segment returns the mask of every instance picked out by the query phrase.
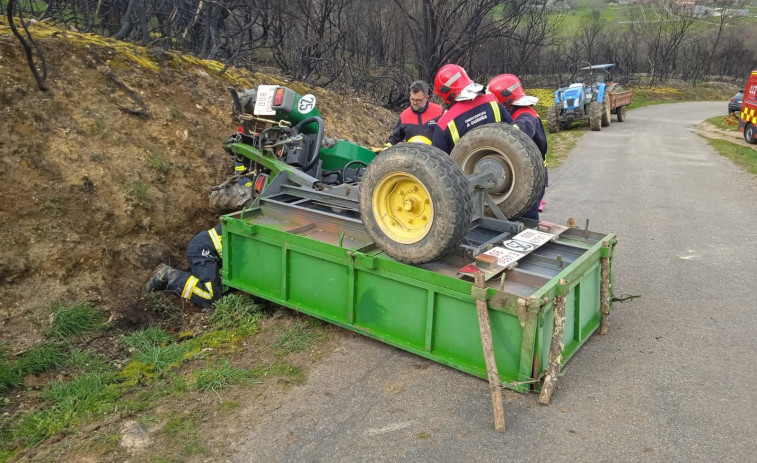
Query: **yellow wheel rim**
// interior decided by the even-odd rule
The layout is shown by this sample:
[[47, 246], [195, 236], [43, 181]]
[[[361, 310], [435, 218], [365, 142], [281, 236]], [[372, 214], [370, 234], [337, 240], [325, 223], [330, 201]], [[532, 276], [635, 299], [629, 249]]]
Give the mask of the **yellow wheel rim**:
[[404, 244], [411, 244], [422, 240], [428, 233], [432, 225], [434, 216], [433, 203], [427, 189], [415, 176], [402, 172], [397, 172], [386, 175], [378, 182], [372, 196], [374, 216], [379, 227], [393, 241]]

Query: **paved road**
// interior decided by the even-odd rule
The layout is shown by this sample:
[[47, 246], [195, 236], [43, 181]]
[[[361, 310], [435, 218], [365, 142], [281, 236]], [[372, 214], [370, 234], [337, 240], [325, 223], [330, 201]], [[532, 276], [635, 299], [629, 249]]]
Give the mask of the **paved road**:
[[290, 390], [290, 400], [234, 445], [236, 461], [348, 462], [411, 461], [625, 461], [706, 462], [755, 461], [757, 452], [757, 239], [757, 181], [714, 152], [692, 129], [697, 122], [722, 113], [722, 102], [655, 106], [629, 111], [626, 123], [616, 123], [599, 133], [586, 133], [563, 165], [551, 173], [544, 219], [562, 223], [572, 216], [581, 224], [589, 217], [594, 231], [617, 232], [620, 241], [616, 256], [616, 293], [641, 294], [643, 298], [614, 306], [610, 336], [593, 336], [570, 362], [549, 407], [538, 406], [536, 396], [505, 392], [506, 432], [493, 432], [490, 396], [486, 382], [354, 334], [345, 334], [342, 346], [312, 373], [307, 385]]

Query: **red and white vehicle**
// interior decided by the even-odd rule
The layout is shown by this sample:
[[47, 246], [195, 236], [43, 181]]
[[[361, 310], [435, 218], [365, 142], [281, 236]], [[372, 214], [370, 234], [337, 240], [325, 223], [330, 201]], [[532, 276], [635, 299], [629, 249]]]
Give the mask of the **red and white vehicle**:
[[752, 144], [757, 144], [757, 70], [753, 70], [749, 77], [744, 91], [744, 95], [740, 113], [739, 114], [739, 129], [744, 135], [746, 142]]

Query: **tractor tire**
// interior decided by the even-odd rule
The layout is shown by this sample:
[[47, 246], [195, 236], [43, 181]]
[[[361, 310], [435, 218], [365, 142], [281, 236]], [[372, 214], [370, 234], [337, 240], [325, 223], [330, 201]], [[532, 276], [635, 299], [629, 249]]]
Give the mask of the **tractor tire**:
[[362, 221], [368, 233], [378, 247], [391, 257], [399, 261], [411, 264], [419, 264], [432, 261], [452, 251], [462, 240], [471, 225], [473, 207], [470, 187], [461, 170], [447, 154], [435, 147], [417, 143], [404, 143], [387, 148], [369, 164], [361, 180], [359, 196], [359, 205]]
[[601, 122], [603, 109], [602, 104], [596, 101], [592, 101], [589, 105], [589, 115], [590, 127], [592, 131], [601, 131]]
[[547, 127], [549, 133], [557, 133], [560, 129], [560, 125], [558, 120], [559, 110], [556, 105], [548, 108], [547, 113]]
[[[544, 187], [544, 173], [543, 160], [539, 150], [530, 137], [515, 127], [505, 124], [486, 124], [466, 133], [455, 146], [450, 156], [460, 167], [465, 175], [487, 172], [494, 172], [497, 183], [486, 190], [503, 215], [509, 219], [520, 216], [529, 210], [538, 199]], [[491, 211], [487, 209], [488, 214], [493, 215]]]
[[617, 120], [618, 122], [622, 122], [625, 120], [626, 116], [626, 108], [625, 106], [621, 106], [617, 108], [616, 109], [616, 114]]
[[559, 125], [560, 130], [571, 130], [572, 128], [572, 121], [561, 121], [560, 120]]
[[611, 114], [610, 101], [609, 97], [605, 94], [605, 98], [602, 104], [603, 109], [601, 119], [601, 127], [609, 127], [611, 123]]

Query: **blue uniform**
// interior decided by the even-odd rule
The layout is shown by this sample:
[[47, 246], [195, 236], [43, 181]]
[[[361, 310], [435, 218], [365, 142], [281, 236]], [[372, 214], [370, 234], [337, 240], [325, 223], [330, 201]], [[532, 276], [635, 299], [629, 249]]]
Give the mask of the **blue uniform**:
[[199, 233], [193, 237], [188, 246], [186, 256], [192, 273], [179, 271], [176, 278], [170, 280], [166, 289], [175, 293], [195, 304], [204, 308], [209, 308], [215, 300], [220, 299], [223, 294], [223, 290], [220, 272], [222, 265], [222, 253], [221, 224], [213, 228]]
[[457, 102], [452, 105], [447, 112], [443, 114], [437, 123], [432, 139], [432, 145], [450, 154], [455, 145], [463, 135], [474, 128], [485, 124], [498, 122], [513, 123], [513, 119], [505, 107], [491, 94], [482, 94], [472, 100]]
[[[525, 106], [521, 107], [517, 107], [513, 112], [514, 121], [513, 125], [518, 127], [524, 133], [531, 137], [542, 155], [544, 163], [545, 177], [544, 187], [548, 186], [548, 173], [546, 165], [547, 139], [542, 122], [538, 116], [537, 112], [530, 106]], [[530, 210], [523, 214], [524, 218], [539, 220], [539, 205], [546, 191], [542, 189], [539, 199]]]

